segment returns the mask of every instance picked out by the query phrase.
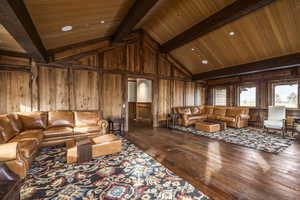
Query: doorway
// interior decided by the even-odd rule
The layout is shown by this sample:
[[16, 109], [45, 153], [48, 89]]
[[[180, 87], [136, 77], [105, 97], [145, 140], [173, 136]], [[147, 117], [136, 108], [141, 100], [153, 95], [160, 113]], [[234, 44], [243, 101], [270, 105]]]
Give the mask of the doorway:
[[152, 111], [152, 80], [145, 79], [139, 78], [128, 78], [128, 121], [129, 129], [131, 128], [152, 127], [153, 120]]

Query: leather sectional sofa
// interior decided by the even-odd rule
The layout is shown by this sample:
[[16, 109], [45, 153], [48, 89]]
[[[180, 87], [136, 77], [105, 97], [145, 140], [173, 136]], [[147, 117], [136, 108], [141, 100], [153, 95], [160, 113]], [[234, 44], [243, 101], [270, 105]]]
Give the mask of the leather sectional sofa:
[[53, 111], [49, 112], [39, 112], [17, 113], [0, 115], [0, 162], [4, 162], [11, 171], [23, 178], [25, 177], [31, 162], [37, 154], [40, 146], [45, 146], [61, 144], [78, 137], [90, 137], [105, 134], [108, 126], [108, 122], [104, 120], [101, 120], [97, 112], [83, 112], [61, 111]]
[[205, 120], [219, 120], [227, 122], [227, 126], [233, 127], [236, 128], [240, 128], [248, 126], [249, 112], [249, 108], [243, 107], [237, 107], [215, 106], [192, 106], [190, 107], [178, 107], [172, 108], [172, 112], [180, 115], [179, 124], [185, 126], [189, 126], [194, 124], [198, 121]]

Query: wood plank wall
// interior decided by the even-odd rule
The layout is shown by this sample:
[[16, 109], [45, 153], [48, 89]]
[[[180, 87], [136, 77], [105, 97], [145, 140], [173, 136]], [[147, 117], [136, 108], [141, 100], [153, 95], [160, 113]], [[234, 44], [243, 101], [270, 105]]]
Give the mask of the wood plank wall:
[[190, 75], [186, 74], [180, 65], [175, 65], [173, 61], [170, 61], [168, 55], [159, 53], [159, 46], [154, 40], [144, 33], [139, 33], [117, 46], [113, 46], [106, 41], [98, 45], [92, 45], [92, 48], [85, 47], [58, 53], [53, 56], [53, 62], [48, 64], [37, 64], [29, 60], [17, 58], [10, 58], [0, 57], [0, 64], [9, 67], [15, 71], [0, 70], [0, 114], [12, 112], [40, 110], [40, 111], [61, 110], [80, 110], [99, 111], [103, 118], [107, 119], [111, 117], [124, 117], [128, 116], [127, 95], [127, 83], [128, 77], [143, 78], [151, 79], [153, 82], [153, 104], [152, 109], [153, 121], [153, 125], [157, 126], [165, 121], [173, 106], [197, 105], [205, 102], [200, 100], [204, 95], [203, 89], [197, 84], [191, 81]]
[[[209, 106], [213, 104], [213, 88], [218, 87], [225, 87], [227, 90], [227, 106], [238, 106], [238, 90], [239, 86], [244, 85], [255, 85], [257, 90], [256, 107], [250, 107], [250, 113], [251, 121], [261, 124], [262, 119], [267, 117], [268, 106], [272, 104], [272, 84], [278, 82], [296, 81], [300, 81], [300, 68], [295, 68], [293, 69], [279, 70], [270, 72], [258, 73], [250, 75], [228, 78], [212, 80], [208, 81], [206, 87], [206, 102]], [[295, 109], [288, 109], [287, 112], [288, 117], [293, 117], [297, 116], [300, 117], [300, 109], [299, 108]], [[300, 96], [298, 94], [298, 101], [300, 100]]]

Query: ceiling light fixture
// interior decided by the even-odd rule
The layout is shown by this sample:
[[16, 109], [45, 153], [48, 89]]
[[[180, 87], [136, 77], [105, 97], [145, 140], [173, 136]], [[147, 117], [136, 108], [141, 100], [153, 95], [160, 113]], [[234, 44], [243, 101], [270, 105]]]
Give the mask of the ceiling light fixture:
[[106, 22], [103, 20], [101, 20], [100, 23], [103, 24]]
[[235, 34], [236, 33], [232, 31], [230, 32], [229, 33], [230, 36], [234, 36]]
[[62, 26], [62, 31], [66, 32], [69, 31], [70, 31], [74, 28], [71, 26], [64, 26], [63, 28]]
[[202, 64], [208, 64], [208, 61], [206, 60], [202, 60]]

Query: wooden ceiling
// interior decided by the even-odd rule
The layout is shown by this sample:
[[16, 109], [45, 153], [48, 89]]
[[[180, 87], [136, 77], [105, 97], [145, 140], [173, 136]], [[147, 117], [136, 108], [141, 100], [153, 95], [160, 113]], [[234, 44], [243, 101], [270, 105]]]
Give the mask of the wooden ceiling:
[[[276, 0], [274, 3], [259, 9], [204, 36], [171, 51], [171, 55], [180, 62], [194, 74], [235, 66], [276, 57], [300, 52], [300, 20], [300, 0]], [[49, 50], [81, 42], [114, 35], [120, 24], [136, 1], [132, 0], [90, 0], [87, 2], [80, 0], [23, 0], [46, 49]], [[158, 0], [154, 6], [145, 16], [135, 28], [136, 29], [142, 28], [161, 44], [163, 44], [195, 25], [238, 0]], [[0, 49], [21, 52], [25, 52], [6, 31], [0, 25]], [[61, 28], [68, 25], [73, 26], [73, 30], [68, 32], [62, 32]], [[209, 64], [202, 64], [201, 60], [207, 60]], [[233, 37], [228, 34], [233, 31], [235, 34]], [[101, 23], [102, 19], [105, 23]]]
[[[89, 1], [78, 0], [23, 0], [26, 6], [38, 31], [46, 49], [52, 49], [76, 43], [90, 40], [103, 37], [110, 36], [114, 33], [122, 20], [135, 1], [133, 0], [87, 0]], [[62, 32], [61, 28], [65, 26], [73, 26], [73, 30], [68, 32]], [[103, 19], [104, 24], [100, 23]]]
[[7, 31], [0, 23], [0, 48], [1, 50], [10, 51], [20, 52], [24, 53], [25, 52], [24, 50], [16, 41]]
[[[171, 54], [190, 70], [194, 74], [257, 61], [289, 54], [300, 52], [300, 20], [300, 0], [278, 0], [273, 3], [233, 22], [221, 28], [187, 44], [171, 52]], [[172, 38], [179, 33], [182, 32], [193, 24], [187, 25], [187, 21], [192, 22], [191, 16], [196, 16], [193, 11], [197, 9], [197, 2], [203, 13], [205, 9], [208, 16], [214, 11], [209, 12], [207, 10], [214, 8], [215, 13], [218, 10], [213, 3], [219, 2], [219, 9], [233, 1], [212, 1], [208, 0], [198, 1], [190, 1], [189, 6], [185, 5], [187, 1], [177, 1], [176, 7], [169, 8], [173, 11], [173, 17], [170, 18], [170, 14], [163, 9], [167, 6], [168, 0], [164, 0], [160, 6], [161, 8], [151, 13], [152, 17], [148, 16], [141, 26], [153, 37], [161, 43], [163, 43]], [[199, 21], [205, 16], [199, 16], [194, 22]], [[207, 65], [201, 63], [202, 60], [209, 60]], [[235, 36], [228, 36], [231, 31], [235, 32]], [[176, 10], [181, 16], [176, 18]]]
[[162, 44], [173, 38], [177, 35], [191, 27], [195, 24], [201, 21], [215, 13], [220, 10], [226, 6], [231, 4], [235, 0], [183, 0], [160, 0], [157, 4], [145, 17], [137, 26], [137, 28], [142, 28], [148, 32], [156, 41]]

